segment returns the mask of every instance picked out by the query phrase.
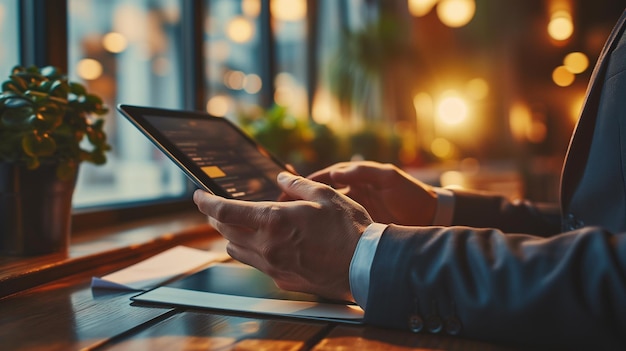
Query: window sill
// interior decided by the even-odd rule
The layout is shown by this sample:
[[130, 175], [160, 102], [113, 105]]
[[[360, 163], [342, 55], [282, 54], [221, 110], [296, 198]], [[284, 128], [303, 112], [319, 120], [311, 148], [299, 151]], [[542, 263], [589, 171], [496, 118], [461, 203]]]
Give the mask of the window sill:
[[[218, 233], [207, 224], [206, 217], [197, 211], [188, 210], [163, 216], [155, 216], [154, 218], [131, 221], [120, 224], [107, 226], [92, 230], [83, 230], [73, 235], [68, 254], [55, 254], [27, 257], [14, 257], [0, 256], [0, 298], [68, 276], [106, 265], [111, 266], [112, 272], [132, 262], [137, 262], [164, 250], [177, 245], [191, 245], [195, 243], [219, 238]], [[213, 245], [223, 245], [221, 241], [213, 240]]]

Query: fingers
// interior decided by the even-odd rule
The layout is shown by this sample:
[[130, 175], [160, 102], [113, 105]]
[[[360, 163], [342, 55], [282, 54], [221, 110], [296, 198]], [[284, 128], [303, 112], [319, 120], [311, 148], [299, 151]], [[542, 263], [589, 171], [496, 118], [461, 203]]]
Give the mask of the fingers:
[[317, 202], [322, 202], [326, 200], [336, 192], [333, 189], [326, 185], [300, 176], [296, 176], [287, 172], [281, 172], [278, 176], [277, 180], [279, 185], [286, 195], [295, 199], [300, 199]]
[[228, 199], [218, 196], [210, 194], [201, 190], [196, 190], [193, 195], [193, 199], [201, 212], [214, 219], [222, 223], [231, 224], [235, 224], [252, 228], [256, 228], [264, 222], [264, 218], [268, 208], [268, 204], [261, 202], [253, 202]]
[[397, 172], [394, 166], [380, 164], [373, 162], [366, 162], [353, 163], [349, 165], [332, 170], [329, 175], [333, 182], [347, 185], [349, 186], [362, 184], [366, 184], [375, 188], [382, 188], [389, 187], [393, 176], [397, 175]]
[[315, 181], [320, 182], [331, 185], [334, 185], [330, 174], [334, 171], [339, 170], [346, 167], [348, 167], [353, 163], [347, 162], [341, 162], [325, 168], [315, 172], [311, 174], [306, 178], [308, 178]]

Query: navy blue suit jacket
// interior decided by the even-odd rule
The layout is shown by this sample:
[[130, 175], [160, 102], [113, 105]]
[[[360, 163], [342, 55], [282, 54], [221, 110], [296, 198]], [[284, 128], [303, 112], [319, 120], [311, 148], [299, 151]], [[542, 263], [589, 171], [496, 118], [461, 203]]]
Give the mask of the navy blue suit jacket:
[[382, 235], [372, 266], [369, 296], [366, 308], [366, 321], [373, 324], [416, 331], [445, 332], [472, 338], [576, 349], [626, 349], [626, 37], [623, 33], [626, 17], [625, 11], [612, 33], [599, 58], [591, 78], [584, 107], [569, 148], [562, 174], [560, 212], [550, 214], [529, 202], [511, 202], [500, 196], [456, 192], [453, 227], [407, 227], [390, 225]]

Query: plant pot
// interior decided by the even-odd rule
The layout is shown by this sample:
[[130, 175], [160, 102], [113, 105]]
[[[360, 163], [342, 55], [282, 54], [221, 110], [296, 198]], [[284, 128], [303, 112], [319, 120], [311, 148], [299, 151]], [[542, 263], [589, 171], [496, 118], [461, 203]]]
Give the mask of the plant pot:
[[56, 164], [42, 164], [38, 169], [30, 170], [23, 166], [12, 163], [0, 162], [0, 254], [25, 256], [54, 253], [67, 253], [69, 245], [71, 226], [71, 211], [72, 197], [76, 181], [76, 174], [69, 180], [59, 180], [56, 175]]

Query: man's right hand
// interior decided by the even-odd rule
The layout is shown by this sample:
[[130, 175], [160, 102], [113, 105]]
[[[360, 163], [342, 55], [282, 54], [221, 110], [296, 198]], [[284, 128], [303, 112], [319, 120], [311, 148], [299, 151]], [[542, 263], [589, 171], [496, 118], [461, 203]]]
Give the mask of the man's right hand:
[[397, 167], [391, 164], [383, 164], [367, 161], [347, 162], [336, 164], [311, 174], [308, 178], [330, 185], [338, 189], [365, 207], [375, 222], [387, 224], [391, 223], [403, 225], [414, 225], [423, 226], [432, 224], [437, 206], [437, 196], [431, 187], [412, 177]]

